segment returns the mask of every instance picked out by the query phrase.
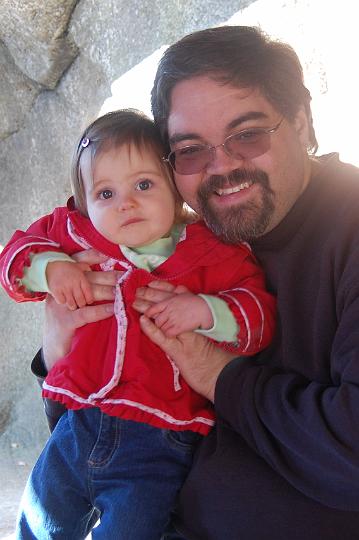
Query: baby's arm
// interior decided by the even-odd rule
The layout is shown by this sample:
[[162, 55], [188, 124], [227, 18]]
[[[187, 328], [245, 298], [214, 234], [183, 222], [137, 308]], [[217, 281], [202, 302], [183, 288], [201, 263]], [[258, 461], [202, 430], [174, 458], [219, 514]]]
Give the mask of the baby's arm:
[[29, 257], [31, 261], [29, 266], [24, 268], [24, 275], [21, 280], [23, 286], [29, 291], [36, 292], [46, 292], [52, 295], [56, 302], [60, 304], [66, 304], [69, 309], [73, 310], [78, 307], [82, 307], [93, 302], [93, 297], [90, 285], [86, 277], [85, 272], [91, 268], [87, 263], [78, 263], [66, 254], [57, 252], [42, 252]]
[[203, 329], [207, 330], [213, 326], [213, 319], [212, 314], [205, 300], [198, 295], [192, 293], [186, 290], [186, 291], [166, 300], [153, 305], [146, 313], [148, 317], [153, 319], [156, 325], [169, 337], [174, 337], [181, 333], [198, 329]]
[[[182, 293], [177, 292], [175, 296], [153, 305], [146, 311], [146, 315], [154, 320], [155, 324], [164, 332], [167, 337], [174, 337], [183, 332], [190, 331], [198, 331], [218, 341], [236, 341], [236, 335], [238, 328], [235, 319], [227, 305], [223, 300], [209, 295], [197, 295], [190, 292], [185, 289]], [[217, 323], [219, 318], [219, 313], [225, 322], [222, 326], [222, 332]]]
[[[229, 259], [224, 268], [223, 276], [214, 275], [213, 281], [221, 279], [221, 284], [212, 283], [212, 291], [216, 286], [219, 291], [215, 296], [207, 295], [199, 295], [205, 298], [213, 314], [214, 327], [209, 330], [196, 330], [220, 343], [228, 350], [233, 350], [242, 355], [254, 355], [269, 345], [273, 337], [275, 326], [276, 305], [275, 298], [266, 290], [264, 274], [248, 247], [240, 245], [233, 256], [233, 260]], [[178, 293], [176, 287], [165, 281], [153, 281], [146, 287], [139, 288], [136, 294], [135, 309], [151, 318], [152, 307], [162, 302], [166, 302]], [[192, 323], [192, 312], [188, 309], [182, 316], [186, 325]]]

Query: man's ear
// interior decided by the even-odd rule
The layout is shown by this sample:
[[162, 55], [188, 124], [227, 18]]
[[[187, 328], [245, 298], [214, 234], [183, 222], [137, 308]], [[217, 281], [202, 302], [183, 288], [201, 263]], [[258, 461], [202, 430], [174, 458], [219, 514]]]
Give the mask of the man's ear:
[[310, 145], [310, 136], [309, 121], [304, 107], [301, 106], [296, 115], [294, 121], [294, 127], [303, 146], [306, 150]]

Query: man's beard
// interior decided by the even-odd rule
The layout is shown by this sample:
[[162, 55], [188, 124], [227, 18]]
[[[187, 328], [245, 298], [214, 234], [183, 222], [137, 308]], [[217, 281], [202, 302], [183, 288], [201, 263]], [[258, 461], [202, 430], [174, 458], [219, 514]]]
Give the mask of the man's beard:
[[[212, 231], [217, 236], [225, 243], [236, 244], [240, 242], [249, 241], [262, 235], [267, 228], [274, 209], [273, 192], [270, 188], [268, 175], [264, 172], [259, 170], [250, 171], [243, 169], [236, 169], [226, 176], [214, 175], [210, 177], [207, 181], [200, 186], [197, 196], [197, 201], [200, 213], [206, 224]], [[221, 210], [219, 206], [215, 207], [211, 206], [210, 201], [215, 191], [222, 188], [234, 187], [244, 182], [248, 182], [252, 184], [257, 183], [261, 185], [261, 198], [259, 202], [252, 202], [240, 203], [231, 207], [226, 206]]]

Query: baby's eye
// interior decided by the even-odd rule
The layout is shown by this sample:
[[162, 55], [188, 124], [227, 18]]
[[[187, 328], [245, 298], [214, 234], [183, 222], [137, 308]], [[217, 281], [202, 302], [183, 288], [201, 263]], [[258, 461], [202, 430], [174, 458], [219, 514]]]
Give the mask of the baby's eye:
[[98, 193], [98, 198], [106, 200], [112, 198], [113, 194], [112, 190], [106, 189], [107, 190], [103, 190]]
[[145, 179], [146, 180], [142, 180], [136, 184], [136, 190], [143, 191], [148, 190], [152, 185], [152, 181]]

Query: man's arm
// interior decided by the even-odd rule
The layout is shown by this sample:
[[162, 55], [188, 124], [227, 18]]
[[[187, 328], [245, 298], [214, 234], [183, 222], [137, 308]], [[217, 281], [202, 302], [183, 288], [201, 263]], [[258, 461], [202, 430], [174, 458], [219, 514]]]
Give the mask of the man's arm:
[[[51, 433], [54, 429], [58, 421], [62, 415], [66, 411], [66, 407], [62, 403], [54, 401], [50, 399], [43, 399], [44, 409], [48, 426]], [[42, 350], [39, 350], [33, 360], [31, 364], [31, 371], [36, 377], [41, 388], [43, 382], [47, 375], [47, 369], [46, 369], [43, 357]]]
[[142, 330], [173, 359], [187, 382], [198, 392], [213, 401], [218, 418], [223, 420], [246, 441], [256, 454], [262, 457], [275, 471], [303, 494], [329, 507], [351, 511], [359, 511], [359, 431], [358, 427], [359, 393], [359, 334], [357, 329], [359, 317], [359, 288], [353, 284], [350, 297], [340, 320], [328, 365], [335, 382], [320, 383], [295, 372], [289, 372], [278, 366], [260, 364], [253, 359], [233, 358], [224, 358], [219, 350], [208, 349], [184, 335], [177, 339], [167, 339], [149, 319], [141, 317]]

